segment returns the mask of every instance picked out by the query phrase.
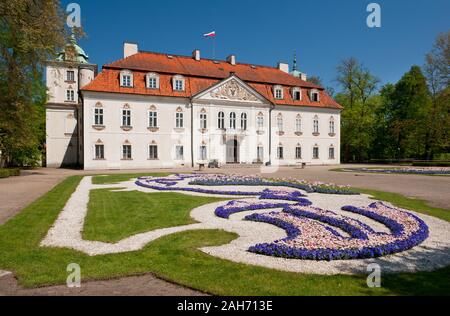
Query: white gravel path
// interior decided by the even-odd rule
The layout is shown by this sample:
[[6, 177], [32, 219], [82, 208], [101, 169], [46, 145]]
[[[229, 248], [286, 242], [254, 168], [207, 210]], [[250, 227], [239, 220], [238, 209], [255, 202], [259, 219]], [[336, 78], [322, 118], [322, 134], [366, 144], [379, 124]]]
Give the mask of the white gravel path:
[[[215, 247], [205, 247], [200, 250], [213, 256], [233, 261], [275, 269], [303, 273], [330, 274], [343, 274], [366, 273], [367, 264], [377, 263], [382, 267], [382, 272], [419, 271], [428, 271], [450, 265], [450, 224], [445, 221], [429, 216], [412, 212], [421, 218], [429, 227], [430, 235], [422, 244], [404, 252], [375, 259], [365, 259], [326, 261], [319, 261], [279, 258], [251, 253], [247, 251], [248, 247], [257, 243], [270, 242], [287, 236], [284, 230], [269, 224], [241, 220], [248, 214], [269, 212], [274, 210], [249, 211], [231, 215], [229, 219], [218, 218], [214, 213], [215, 208], [227, 202], [210, 203], [191, 210], [191, 216], [200, 223], [195, 224], [159, 229], [131, 236], [116, 243], [110, 243], [83, 240], [81, 233], [83, 229], [89, 198], [89, 193], [91, 189], [109, 188], [121, 191], [162, 192], [135, 185], [134, 180], [111, 185], [93, 185], [91, 177], [84, 177], [42, 242], [40, 246], [73, 248], [92, 256], [112, 253], [116, 253], [139, 250], [151, 241], [167, 235], [188, 230], [209, 229], [221, 229], [238, 234], [240, 236], [228, 244]], [[359, 215], [343, 211], [339, 208], [345, 205], [366, 206], [374, 201], [366, 195], [337, 195], [313, 193], [308, 193], [308, 199], [313, 202], [314, 206], [334, 211], [363, 221], [375, 229], [381, 231], [388, 231], [384, 225]], [[246, 191], [260, 191], [267, 187], [245, 186], [239, 186], [239, 190]], [[228, 197], [223, 195], [214, 195], [182, 191], [169, 191], [190, 195]], [[208, 188], [229, 191], [237, 190], [235, 186], [208, 187]], [[175, 187], [182, 187], [187, 186], [190, 180], [186, 179], [178, 183]], [[255, 198], [228, 196], [231, 199], [252, 200]], [[189, 186], [203, 188], [203, 186]]]

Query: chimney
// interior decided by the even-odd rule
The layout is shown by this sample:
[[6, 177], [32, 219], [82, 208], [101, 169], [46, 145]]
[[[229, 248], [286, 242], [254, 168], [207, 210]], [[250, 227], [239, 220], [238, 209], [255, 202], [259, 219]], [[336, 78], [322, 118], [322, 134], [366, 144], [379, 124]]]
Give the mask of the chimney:
[[236, 56], [233, 54], [229, 55], [227, 58], [227, 62], [228, 62], [232, 65], [236, 65]]
[[138, 45], [134, 43], [129, 43], [125, 42], [124, 45], [124, 58], [125, 58], [138, 53]]
[[201, 57], [200, 56], [200, 50], [197, 49], [193, 51], [192, 56], [196, 61], [200, 61]]
[[278, 69], [286, 73], [289, 73], [289, 65], [285, 63], [279, 62], [278, 65]]
[[307, 81], [307, 75], [305, 73], [301, 73], [300, 75], [300, 79], [304, 81]]

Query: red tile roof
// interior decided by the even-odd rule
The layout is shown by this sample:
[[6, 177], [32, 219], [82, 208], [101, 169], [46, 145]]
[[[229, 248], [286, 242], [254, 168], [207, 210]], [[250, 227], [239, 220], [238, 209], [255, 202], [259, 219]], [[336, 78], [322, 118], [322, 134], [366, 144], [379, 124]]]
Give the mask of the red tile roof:
[[[182, 97], [190, 97], [206, 89], [228, 77], [233, 73], [253, 88], [271, 102], [277, 105], [290, 105], [335, 108], [343, 108], [327, 94], [322, 87], [316, 85], [292, 76], [276, 68], [272, 67], [237, 63], [233, 65], [225, 61], [215, 61], [208, 59], [197, 61], [191, 57], [145, 52], [140, 52], [126, 58], [104, 65], [102, 72], [90, 83], [81, 89], [85, 91], [91, 91], [116, 93]], [[133, 77], [134, 87], [130, 88], [120, 86], [119, 80], [120, 70], [127, 69], [133, 71]], [[160, 75], [160, 89], [146, 89], [145, 75], [149, 72], [155, 72]], [[175, 74], [183, 75], [185, 79], [185, 91], [181, 92], [172, 90], [172, 79]], [[273, 92], [273, 85], [281, 85], [284, 90], [284, 99], [280, 100], [274, 99]], [[302, 87], [302, 101], [293, 101], [290, 87]], [[311, 102], [309, 98], [308, 89], [317, 88], [320, 94], [320, 102]]]

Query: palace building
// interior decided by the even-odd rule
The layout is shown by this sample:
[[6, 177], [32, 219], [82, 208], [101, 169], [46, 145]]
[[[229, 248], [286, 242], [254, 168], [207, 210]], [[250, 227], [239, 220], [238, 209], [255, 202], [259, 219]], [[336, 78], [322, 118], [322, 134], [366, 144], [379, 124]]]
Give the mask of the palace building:
[[342, 107], [327, 94], [323, 88], [306, 81], [306, 75], [297, 70], [295, 61], [291, 72], [288, 64], [280, 63], [275, 67], [239, 63], [235, 55], [231, 55], [225, 60], [202, 59], [199, 50], [195, 50], [191, 56], [185, 56], [139, 51], [136, 44], [124, 43], [124, 58], [103, 66], [102, 71], [97, 75], [97, 65], [90, 63], [87, 55], [73, 38], [56, 60], [47, 63], [47, 84], [49, 95], [46, 113], [47, 141], [47, 167], [82, 165], [86, 169], [115, 169], [188, 167], [216, 160], [220, 164], [255, 164], [292, 165], [303, 163], [315, 165], [340, 163], [340, 114]]

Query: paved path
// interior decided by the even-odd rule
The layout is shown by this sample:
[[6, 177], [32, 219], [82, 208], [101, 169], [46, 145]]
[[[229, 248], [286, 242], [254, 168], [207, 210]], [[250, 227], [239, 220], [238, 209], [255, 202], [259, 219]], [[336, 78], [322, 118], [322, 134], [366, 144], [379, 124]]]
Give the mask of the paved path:
[[[313, 181], [320, 181], [391, 192], [402, 194], [406, 196], [420, 198], [428, 201], [431, 205], [450, 209], [450, 177], [425, 176], [417, 175], [399, 175], [332, 172], [330, 166], [313, 166], [303, 169], [292, 167], [281, 167], [271, 173], [263, 173], [259, 167], [239, 167], [216, 169], [206, 169], [206, 172], [235, 173], [248, 174], [260, 174], [265, 177], [291, 177]], [[14, 276], [10, 274], [0, 275], [0, 295], [199, 295], [199, 292], [158, 279], [151, 275], [131, 277], [113, 280], [88, 282], [80, 289], [69, 289], [64, 286], [58, 286], [35, 289], [23, 289], [17, 286]], [[156, 170], [88, 171], [63, 169], [41, 169], [22, 171], [22, 176], [0, 179], [0, 225], [4, 223], [18, 213], [26, 206], [50, 190], [57, 184], [67, 177], [73, 175], [119, 173], [130, 173], [168, 171], [172, 170]], [[175, 172], [181, 172], [192, 171], [192, 169], [176, 169]], [[361, 165], [346, 165], [346, 167], [364, 167]]]

